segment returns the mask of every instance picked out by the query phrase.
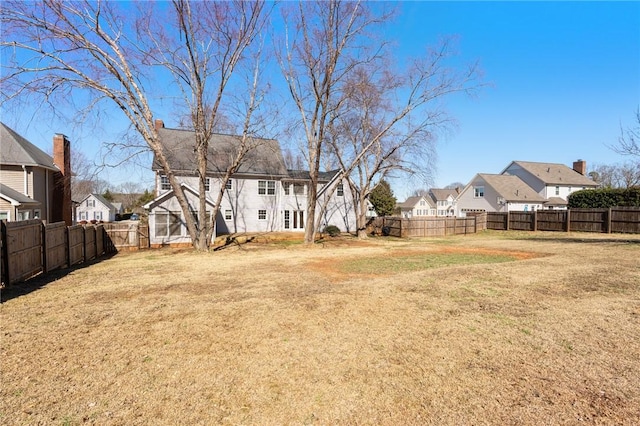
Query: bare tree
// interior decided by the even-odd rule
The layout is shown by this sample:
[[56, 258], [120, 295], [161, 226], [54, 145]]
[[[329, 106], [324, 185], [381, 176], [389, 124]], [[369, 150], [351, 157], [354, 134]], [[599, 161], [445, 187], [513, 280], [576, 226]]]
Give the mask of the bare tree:
[[330, 123], [339, 113], [344, 98], [343, 89], [346, 79], [357, 65], [371, 60], [378, 52], [371, 53], [363, 42], [367, 29], [384, 20], [385, 16], [372, 16], [367, 3], [334, 0], [328, 1], [300, 2], [295, 6], [285, 11], [286, 36], [283, 55], [279, 59], [293, 101], [300, 114], [300, 120], [306, 143], [304, 154], [308, 164], [310, 181], [307, 205], [307, 215], [305, 223], [305, 243], [313, 243], [317, 231], [316, 210], [318, 198], [318, 182], [327, 135], [327, 130]]
[[447, 62], [454, 54], [452, 39], [444, 39], [423, 58], [415, 59], [402, 71], [395, 70], [383, 59], [359, 65], [349, 77], [345, 86], [344, 111], [331, 124], [329, 142], [344, 174], [348, 181], [357, 211], [357, 228], [359, 237], [366, 238], [366, 199], [378, 183], [393, 174], [421, 175], [423, 181], [428, 180], [434, 167], [436, 137], [438, 132], [451, 126], [453, 121], [442, 106], [443, 99], [455, 93], [472, 94], [479, 86], [479, 75], [476, 63], [459, 71], [448, 66]]
[[603, 164], [596, 164], [589, 173], [590, 177], [603, 188], [628, 188], [638, 186], [640, 186], [640, 163], [624, 162], [626, 163], [609, 165]]
[[[3, 28], [2, 39], [5, 60], [2, 81], [2, 103], [35, 95], [54, 106], [69, 99], [84, 103], [82, 110], [91, 111], [108, 105], [123, 113], [144, 143], [140, 145], [131, 141], [119, 148], [138, 150], [151, 150], [169, 181], [182, 210], [194, 247], [201, 250], [207, 249], [211, 239], [216, 212], [207, 220], [205, 181], [207, 172], [209, 140], [219, 120], [230, 85], [235, 82], [234, 91], [244, 93], [244, 115], [241, 120], [241, 143], [222, 176], [221, 194], [225, 187], [224, 183], [237, 169], [247, 151], [253, 148], [250, 136], [254, 114], [262, 97], [258, 87], [259, 53], [253, 54], [267, 16], [265, 4], [261, 2], [192, 2], [185, 0], [175, 0], [166, 8], [143, 2], [132, 4], [104, 1], [81, 1], [43, 0], [39, 2], [5, 1], [0, 7], [0, 17]], [[153, 104], [162, 97], [172, 98], [189, 114], [195, 135], [194, 170], [199, 179], [199, 207], [197, 216], [193, 215], [185, 194], [168, 161], [168, 154], [154, 125]], [[248, 60], [252, 66], [243, 86], [233, 78]]]
[[621, 133], [618, 139], [618, 144], [612, 148], [620, 154], [634, 156], [640, 158], [640, 108], [637, 108], [635, 115], [635, 122], [633, 126], [626, 128], [621, 128]]

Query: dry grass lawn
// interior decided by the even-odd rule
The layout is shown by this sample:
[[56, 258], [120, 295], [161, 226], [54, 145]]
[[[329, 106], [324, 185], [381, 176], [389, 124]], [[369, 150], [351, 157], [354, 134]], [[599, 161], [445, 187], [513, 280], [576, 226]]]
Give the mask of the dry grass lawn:
[[631, 425], [640, 423], [640, 236], [548, 233], [487, 232], [479, 235], [417, 240], [375, 238], [364, 242], [344, 238], [308, 247], [293, 242], [255, 241], [206, 254], [166, 249], [123, 254], [61, 274], [57, 279], [3, 290], [0, 311], [0, 425], [144, 425], [148, 424], [187, 425], [342, 425], [509, 425], [568, 424]]

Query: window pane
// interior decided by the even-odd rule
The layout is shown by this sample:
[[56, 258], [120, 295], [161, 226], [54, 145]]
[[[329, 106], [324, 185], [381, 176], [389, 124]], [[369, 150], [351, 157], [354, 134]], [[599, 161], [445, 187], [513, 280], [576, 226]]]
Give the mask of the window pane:
[[267, 181], [267, 194], [270, 195], [275, 195], [275, 181]]
[[258, 181], [258, 194], [261, 195], [265, 195], [266, 193], [266, 181]]
[[168, 213], [155, 213], [155, 230], [156, 236], [168, 236]]
[[169, 232], [171, 236], [180, 236], [181, 234], [181, 226], [182, 228], [181, 217], [180, 212], [170, 212], [169, 217]]

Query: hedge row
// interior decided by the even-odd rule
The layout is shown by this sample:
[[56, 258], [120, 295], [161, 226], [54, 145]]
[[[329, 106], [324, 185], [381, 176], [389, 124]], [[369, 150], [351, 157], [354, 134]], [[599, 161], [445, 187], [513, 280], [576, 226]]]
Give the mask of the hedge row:
[[568, 200], [568, 208], [599, 208], [622, 207], [640, 207], [640, 187], [635, 187], [626, 189], [607, 189], [585, 190], [578, 191], [569, 195]]

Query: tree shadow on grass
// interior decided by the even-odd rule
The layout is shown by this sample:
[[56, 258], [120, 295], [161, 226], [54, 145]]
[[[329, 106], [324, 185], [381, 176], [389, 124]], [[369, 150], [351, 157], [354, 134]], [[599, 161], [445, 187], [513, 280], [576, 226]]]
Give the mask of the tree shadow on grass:
[[22, 282], [16, 283], [0, 288], [0, 304], [16, 298], [27, 295], [44, 287], [50, 283], [58, 280], [75, 271], [94, 265], [110, 258], [117, 254], [115, 252], [102, 255], [101, 257], [77, 264], [70, 267], [62, 268], [46, 273], [40, 273]]

